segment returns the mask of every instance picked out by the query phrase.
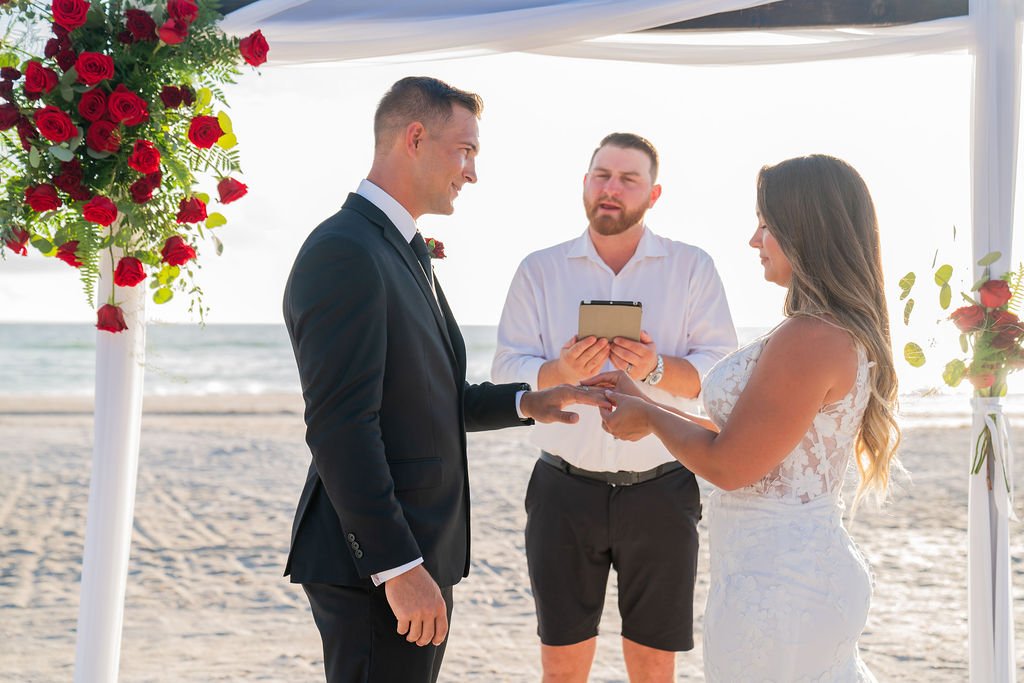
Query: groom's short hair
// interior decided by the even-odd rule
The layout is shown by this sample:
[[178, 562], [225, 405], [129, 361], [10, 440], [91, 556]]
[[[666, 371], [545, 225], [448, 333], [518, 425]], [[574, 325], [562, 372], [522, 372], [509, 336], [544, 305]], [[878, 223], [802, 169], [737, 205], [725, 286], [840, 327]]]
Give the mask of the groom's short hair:
[[419, 121], [427, 127], [431, 124], [447, 121], [452, 115], [454, 105], [463, 106], [479, 119], [483, 109], [483, 100], [479, 95], [456, 88], [439, 79], [421, 76], [404, 78], [396, 82], [379, 102], [374, 121], [375, 144], [378, 148], [389, 143], [396, 133], [412, 122]]
[[659, 168], [659, 158], [658, 153], [654, 145], [644, 137], [631, 133], [625, 133], [615, 132], [604, 137], [593, 153], [588, 168], [592, 165], [597, 153], [605, 146], [612, 146], [627, 149], [636, 149], [646, 154], [649, 158], [652, 183], [656, 182]]

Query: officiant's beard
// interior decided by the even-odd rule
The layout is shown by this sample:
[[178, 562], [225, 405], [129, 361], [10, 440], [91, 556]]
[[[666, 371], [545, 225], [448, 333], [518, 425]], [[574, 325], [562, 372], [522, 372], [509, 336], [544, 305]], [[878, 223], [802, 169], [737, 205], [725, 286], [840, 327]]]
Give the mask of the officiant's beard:
[[631, 211], [626, 207], [619, 204], [621, 211], [617, 215], [598, 215], [601, 199], [592, 203], [585, 202], [585, 208], [590, 227], [594, 229], [598, 234], [605, 236], [611, 236], [623, 233], [631, 227], [641, 222], [648, 208], [644, 206]]

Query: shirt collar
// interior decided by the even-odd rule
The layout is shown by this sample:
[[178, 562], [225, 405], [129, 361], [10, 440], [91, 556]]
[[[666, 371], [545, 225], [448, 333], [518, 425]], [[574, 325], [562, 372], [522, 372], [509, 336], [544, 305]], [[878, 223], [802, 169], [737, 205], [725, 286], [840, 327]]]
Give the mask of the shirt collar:
[[356, 193], [369, 201], [382, 211], [400, 232], [406, 241], [410, 242], [417, 231], [416, 222], [408, 211], [396, 200], [384, 190], [369, 180], [363, 179], [357, 188]]
[[[630, 261], [651, 257], [663, 257], [667, 255], [667, 251], [661, 242], [645, 224], [642, 235], [635, 252]], [[582, 235], [572, 242], [567, 254], [567, 258], [589, 258], [598, 262], [602, 261], [592, 241], [588, 227]]]

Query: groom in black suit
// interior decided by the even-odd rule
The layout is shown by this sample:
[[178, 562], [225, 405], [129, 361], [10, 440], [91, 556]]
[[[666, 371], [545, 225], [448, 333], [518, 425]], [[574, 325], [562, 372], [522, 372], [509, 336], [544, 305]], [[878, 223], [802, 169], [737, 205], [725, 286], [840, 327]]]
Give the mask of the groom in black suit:
[[576, 422], [577, 415], [561, 410], [572, 402], [599, 403], [604, 398], [567, 385], [533, 393], [527, 385], [466, 384], [466, 348], [444, 294], [431, 269], [429, 253], [414, 223], [423, 214], [452, 214], [453, 201], [465, 183], [474, 183], [481, 98], [432, 78], [414, 77], [398, 81], [380, 102], [374, 119], [375, 157], [368, 176], [338, 212], [315, 229], [298, 252], [284, 295], [284, 314], [298, 366], [305, 403], [306, 440], [313, 457], [294, 521], [286, 573], [306, 590], [323, 643], [328, 682], [436, 682], [452, 609], [452, 587], [468, 573], [470, 530], [465, 431], [496, 429], [542, 421]]

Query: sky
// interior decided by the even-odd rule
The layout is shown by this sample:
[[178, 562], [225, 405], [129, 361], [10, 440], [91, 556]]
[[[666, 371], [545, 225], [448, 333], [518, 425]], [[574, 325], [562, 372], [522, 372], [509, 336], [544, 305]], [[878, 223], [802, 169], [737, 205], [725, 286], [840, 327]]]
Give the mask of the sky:
[[[395, 80], [407, 75], [433, 75], [484, 97], [477, 185], [464, 187], [452, 215], [421, 218], [420, 230], [445, 242], [447, 257], [436, 270], [461, 324], [496, 324], [514, 268], [529, 252], [579, 236], [586, 227], [581, 201], [582, 181], [592, 149], [607, 132], [631, 131], [649, 138], [660, 149], [663, 195], [646, 220], [655, 232], [702, 247], [715, 258], [737, 326], [771, 327], [782, 317], [783, 290], [764, 281], [756, 254], [746, 243], [754, 227], [755, 179], [759, 167], [801, 154], [821, 152], [845, 158], [863, 174], [876, 202], [883, 239], [883, 256], [897, 348], [912, 337], [924, 343], [940, 313], [921, 305], [914, 318], [928, 325], [909, 331], [903, 328], [896, 281], [911, 269], [927, 280], [917, 285], [926, 299], [938, 296], [928, 277], [934, 254], [954, 265], [969, 288], [971, 60], [964, 54], [894, 57], [754, 67], [689, 67], [511, 54], [444, 61], [265, 67], [226, 90], [250, 195], [223, 210], [230, 222], [217, 231], [226, 248], [219, 258], [208, 245], [199, 276], [210, 309], [207, 323], [281, 323], [281, 294], [293, 257], [310, 230], [337, 210], [369, 168], [372, 152], [372, 115], [378, 99]], [[11, 257], [0, 263], [0, 321], [93, 321], [73, 269], [33, 252], [29, 258]], [[181, 296], [167, 305], [148, 304], [150, 321], [193, 321]]]

